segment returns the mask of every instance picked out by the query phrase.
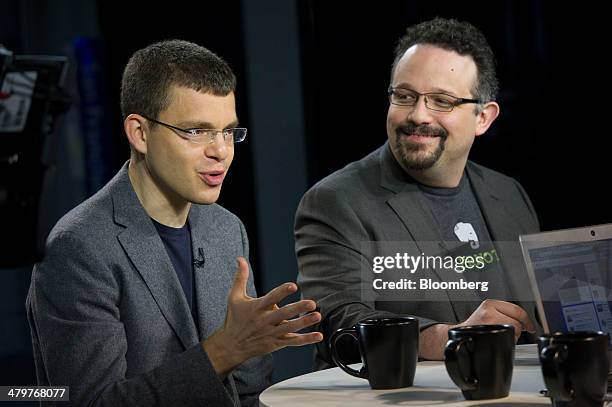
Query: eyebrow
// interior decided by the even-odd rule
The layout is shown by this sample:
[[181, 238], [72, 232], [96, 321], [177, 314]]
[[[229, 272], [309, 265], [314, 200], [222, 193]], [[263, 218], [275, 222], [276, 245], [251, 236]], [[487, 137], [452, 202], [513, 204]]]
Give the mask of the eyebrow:
[[[430, 91], [426, 92], [427, 93], [440, 93], [455, 97], [458, 97], [456, 93], [442, 88], [434, 88]], [[410, 84], [406, 83], [402, 82], [404, 83], [400, 83], [397, 85], [393, 87], [397, 88], [403, 88], [411, 90], [416, 91]]]
[[457, 97], [457, 95], [456, 93], [445, 89], [440, 88], [436, 88], [432, 89], [432, 92], [427, 92], [429, 93], [440, 93], [455, 97]]
[[[209, 122], [193, 121], [188, 121], [186, 122], [182, 122], [177, 126], [186, 129], [195, 129], [193, 128], [202, 129], [216, 129], [216, 126]], [[224, 128], [233, 128], [239, 126], [239, 122], [236, 120], [223, 127]]]

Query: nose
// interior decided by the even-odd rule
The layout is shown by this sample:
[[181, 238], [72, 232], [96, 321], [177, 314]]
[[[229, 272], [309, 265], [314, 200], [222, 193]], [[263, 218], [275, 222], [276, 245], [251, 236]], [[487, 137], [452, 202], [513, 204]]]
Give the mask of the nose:
[[204, 152], [207, 157], [218, 161], [222, 161], [226, 159], [229, 153], [229, 149], [234, 147], [228, 144], [224, 139], [222, 132], [215, 132], [213, 138], [210, 143], [204, 143]]
[[414, 106], [410, 110], [408, 114], [408, 118], [412, 121], [418, 125], [423, 124], [430, 124], [432, 121], [432, 111], [426, 107], [426, 96], [421, 95]]

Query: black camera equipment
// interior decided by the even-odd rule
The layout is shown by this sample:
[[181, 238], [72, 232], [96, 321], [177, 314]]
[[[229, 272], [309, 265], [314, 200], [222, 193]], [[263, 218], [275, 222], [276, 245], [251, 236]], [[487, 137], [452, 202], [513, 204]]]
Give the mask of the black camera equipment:
[[41, 191], [44, 174], [47, 168], [43, 155], [52, 143], [53, 131], [57, 117], [70, 107], [70, 99], [63, 88], [68, 66], [68, 58], [61, 56], [15, 55], [0, 45], [0, 228], [0, 267], [13, 267], [38, 261], [39, 253], [36, 240], [39, 209]]

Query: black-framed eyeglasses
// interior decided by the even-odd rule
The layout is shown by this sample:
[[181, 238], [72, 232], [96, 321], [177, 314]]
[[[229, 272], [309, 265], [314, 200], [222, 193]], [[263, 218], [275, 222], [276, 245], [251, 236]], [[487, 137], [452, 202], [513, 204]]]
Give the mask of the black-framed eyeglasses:
[[441, 112], [451, 112], [456, 106], [464, 104], [473, 103], [479, 104], [481, 101], [477, 99], [458, 98], [453, 96], [442, 93], [420, 93], [410, 89], [389, 87], [388, 92], [390, 103], [399, 106], [415, 106], [421, 96], [424, 97], [425, 105], [428, 109]]
[[219, 130], [215, 129], [199, 128], [184, 129], [156, 120], [141, 114], [142, 117], [152, 122], [163, 126], [173, 131], [181, 137], [194, 143], [202, 143], [206, 141], [209, 144], [214, 142], [217, 138], [218, 133], [222, 134], [224, 142], [231, 144], [239, 143], [245, 140], [247, 133], [247, 128], [230, 128]]

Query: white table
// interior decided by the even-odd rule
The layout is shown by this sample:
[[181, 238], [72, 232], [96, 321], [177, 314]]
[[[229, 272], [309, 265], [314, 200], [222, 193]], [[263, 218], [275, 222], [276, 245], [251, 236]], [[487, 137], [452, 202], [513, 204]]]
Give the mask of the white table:
[[371, 390], [367, 380], [350, 376], [338, 368], [329, 369], [299, 376], [278, 383], [265, 390], [260, 396], [261, 406], [272, 407], [288, 406], [295, 407], [305, 406], [312, 407], [343, 406], [348, 405], [352, 407], [369, 406], [432, 406], [436, 405], [455, 406], [491, 406], [496, 405], [513, 406], [551, 406], [550, 400], [538, 393], [545, 387], [538, 362], [536, 345], [521, 345], [517, 347], [510, 395], [506, 398], [490, 400], [466, 401], [461, 393], [448, 376], [443, 362], [422, 362], [418, 363], [413, 387], [388, 390]]

